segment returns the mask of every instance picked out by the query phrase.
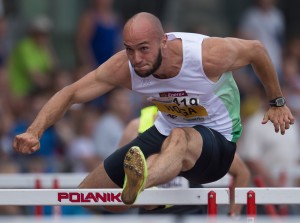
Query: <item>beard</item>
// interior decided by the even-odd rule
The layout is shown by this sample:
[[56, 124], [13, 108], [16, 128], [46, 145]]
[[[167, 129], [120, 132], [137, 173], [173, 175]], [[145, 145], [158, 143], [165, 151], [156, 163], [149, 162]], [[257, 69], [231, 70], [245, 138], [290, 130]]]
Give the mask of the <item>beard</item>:
[[158, 55], [153, 65], [152, 69], [151, 69], [145, 73], [141, 73], [137, 71], [134, 69], [136, 73], [139, 77], [145, 78], [148, 77], [157, 71], [160, 66], [161, 66], [162, 60], [162, 55], [161, 50], [159, 50]]

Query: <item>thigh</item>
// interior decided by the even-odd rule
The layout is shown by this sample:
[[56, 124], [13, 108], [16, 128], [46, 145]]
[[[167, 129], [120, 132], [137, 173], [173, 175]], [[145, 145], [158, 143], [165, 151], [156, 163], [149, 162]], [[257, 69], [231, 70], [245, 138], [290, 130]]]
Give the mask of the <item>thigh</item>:
[[104, 168], [103, 163], [102, 163], [90, 173], [88, 175], [81, 183], [79, 186], [80, 189], [89, 188], [118, 188], [118, 185], [113, 182], [107, 174]]
[[223, 177], [228, 171], [233, 160], [236, 149], [236, 144], [227, 140], [226, 138], [219, 133], [213, 130], [203, 126], [195, 126], [194, 128], [201, 134], [203, 142], [201, 154], [199, 158], [196, 162], [193, 168], [187, 171], [181, 172], [180, 175], [186, 178], [190, 181], [196, 183], [209, 183], [217, 180]]
[[123, 167], [123, 162], [126, 154], [129, 149], [133, 146], [138, 146], [143, 151], [145, 158], [146, 158], [153, 154], [160, 152], [162, 144], [166, 137], [158, 132], [155, 126], [154, 126], [149, 129], [140, 135], [128, 144], [117, 150], [106, 159], [104, 161], [104, 167], [109, 177], [114, 183], [122, 188], [125, 174]]

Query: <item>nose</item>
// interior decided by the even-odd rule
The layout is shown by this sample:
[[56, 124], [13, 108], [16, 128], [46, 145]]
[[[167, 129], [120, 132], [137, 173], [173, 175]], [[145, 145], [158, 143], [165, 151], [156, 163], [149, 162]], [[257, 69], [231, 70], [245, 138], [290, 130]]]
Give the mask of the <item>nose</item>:
[[134, 58], [134, 64], [140, 64], [142, 61], [142, 56], [141, 55], [137, 50], [134, 54], [133, 60]]

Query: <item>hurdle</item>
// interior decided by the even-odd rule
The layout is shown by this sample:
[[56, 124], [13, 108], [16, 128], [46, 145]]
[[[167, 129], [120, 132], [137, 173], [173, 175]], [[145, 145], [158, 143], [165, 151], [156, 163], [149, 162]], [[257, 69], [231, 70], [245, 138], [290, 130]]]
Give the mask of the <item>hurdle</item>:
[[[44, 193], [58, 189], [72, 193], [79, 192], [77, 188], [79, 184], [89, 173], [44, 173], [40, 174], [32, 173], [26, 173], [24, 174], [0, 174], [0, 198], [0, 205], [14, 205], [13, 203], [7, 204], [4, 203], [6, 198], [3, 198], [2, 194], [11, 193], [12, 197], [15, 190], [19, 195], [22, 191], [27, 193], [31, 190], [37, 191]], [[193, 188], [186, 189], [188, 194], [192, 193], [192, 197], [196, 200], [191, 203], [189, 199], [185, 194], [178, 198], [187, 201], [185, 204], [181, 202], [177, 203], [172, 200], [164, 203], [174, 205], [180, 204], [184, 205], [207, 205], [207, 214], [210, 216], [217, 216], [217, 205], [226, 205], [230, 203], [228, 185], [227, 185], [231, 178], [227, 174], [223, 178], [218, 181], [209, 184], [204, 188]], [[43, 201], [29, 204], [23, 204], [16, 200], [15, 205], [35, 205], [35, 216], [43, 216], [43, 210], [42, 206], [54, 205], [52, 211], [53, 215], [59, 216], [61, 211], [59, 206], [65, 205], [61, 203], [58, 204], [54, 202], [50, 204], [43, 204]], [[170, 192], [164, 193], [170, 189], [165, 189], [161, 192], [151, 194], [150, 198], [156, 197], [175, 196], [176, 198], [176, 193], [181, 194], [185, 192], [181, 189], [174, 189]], [[39, 198], [40, 194], [33, 195], [40, 192], [35, 192], [31, 191], [32, 195]], [[146, 189], [141, 195], [143, 198], [145, 192], [152, 189]], [[79, 201], [78, 205], [93, 205], [91, 204], [83, 204]], [[112, 205], [103, 202], [101, 205]], [[66, 205], [76, 205], [73, 201], [73, 204], [65, 204]], [[77, 195], [73, 194], [72, 200]], [[147, 194], [145, 198], [141, 199], [148, 199]], [[163, 205], [161, 202], [156, 205]], [[48, 197], [44, 197], [43, 199], [48, 199]], [[24, 199], [32, 199], [28, 197]], [[5, 192], [1, 192], [1, 191], [6, 190]], [[73, 188], [76, 191], [72, 191]], [[158, 192], [158, 189], [154, 190]], [[115, 193], [114, 191], [109, 193]], [[138, 202], [136, 205], [140, 205]], [[82, 193], [81, 189], [80, 193]], [[95, 204], [99, 205], [99, 203]]]
[[[77, 206], [75, 205], [90, 206], [95, 205], [106, 206], [125, 205], [121, 199], [121, 189], [0, 189], [0, 205], [36, 206], [37, 205], [43, 206], [47, 205], [52, 206], [60, 206], [64, 205]], [[143, 191], [135, 202], [134, 206], [153, 205], [208, 205], [208, 215], [213, 216], [217, 215], [217, 205], [225, 204], [229, 204], [229, 188], [201, 188], [179, 189], [155, 189], [150, 188]]]
[[300, 188], [291, 187], [279, 188], [268, 188], [235, 188], [235, 204], [246, 204], [247, 208], [247, 217], [250, 219], [255, 219], [256, 215], [256, 205], [259, 204], [300, 204]]

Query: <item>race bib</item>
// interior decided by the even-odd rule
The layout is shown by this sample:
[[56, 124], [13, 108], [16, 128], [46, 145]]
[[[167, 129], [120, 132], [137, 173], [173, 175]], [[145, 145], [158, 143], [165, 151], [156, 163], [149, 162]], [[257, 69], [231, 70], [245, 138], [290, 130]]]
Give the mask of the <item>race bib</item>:
[[168, 114], [182, 117], [187, 118], [204, 117], [208, 116], [208, 112], [207, 111], [204, 107], [199, 104], [199, 100], [197, 98], [189, 97], [179, 97], [169, 98], [171, 97], [165, 98], [151, 98], [147, 99], [156, 105], [159, 111]]

